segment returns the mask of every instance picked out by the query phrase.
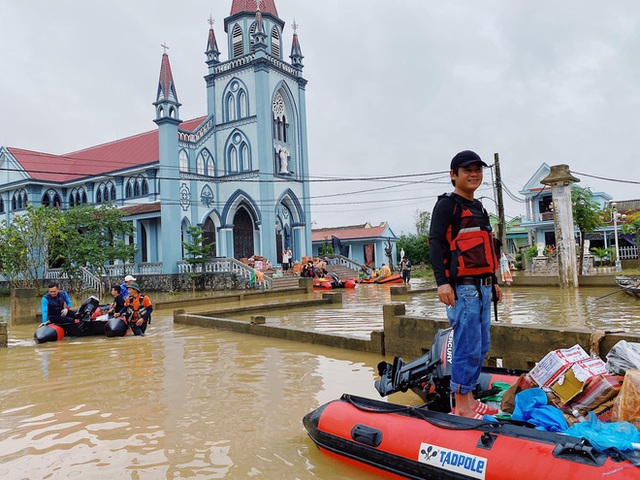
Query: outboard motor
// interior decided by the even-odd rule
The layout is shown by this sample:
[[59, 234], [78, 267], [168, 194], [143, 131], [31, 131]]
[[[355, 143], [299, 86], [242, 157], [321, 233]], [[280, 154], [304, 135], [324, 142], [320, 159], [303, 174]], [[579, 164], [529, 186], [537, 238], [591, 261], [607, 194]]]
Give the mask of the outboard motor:
[[[451, 363], [453, 352], [453, 330], [449, 328], [437, 331], [430, 350], [422, 356], [406, 364], [400, 357], [395, 357], [392, 365], [382, 361], [378, 365], [378, 372], [381, 378], [375, 381], [375, 387], [382, 397], [400, 391], [405, 392], [410, 388], [423, 399], [430, 409], [447, 413], [451, 410], [450, 395]], [[479, 378], [479, 382], [474, 392], [476, 399], [490, 392], [491, 375], [483, 372]]]
[[99, 300], [96, 296], [91, 296], [77, 309], [75, 316], [76, 319], [80, 320], [80, 326], [82, 327], [86, 322], [90, 321], [93, 315], [97, 309], [99, 305]]

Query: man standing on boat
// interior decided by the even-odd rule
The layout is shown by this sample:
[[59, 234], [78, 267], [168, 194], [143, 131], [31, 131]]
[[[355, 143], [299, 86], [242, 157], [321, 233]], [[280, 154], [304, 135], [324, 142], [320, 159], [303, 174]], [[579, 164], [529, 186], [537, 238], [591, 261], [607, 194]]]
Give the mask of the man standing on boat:
[[450, 167], [450, 176], [454, 189], [453, 193], [440, 196], [433, 210], [429, 237], [432, 265], [438, 289], [438, 299], [446, 305], [449, 322], [454, 331], [451, 383], [451, 390], [454, 394], [457, 415], [479, 419], [485, 414], [496, 414], [497, 410], [475, 400], [472, 396], [480, 374], [483, 361], [490, 347], [491, 302], [494, 295], [501, 302], [502, 295], [495, 273], [498, 268], [497, 244], [491, 228], [488, 215], [479, 200], [474, 199], [474, 193], [483, 182], [483, 167], [488, 167], [474, 151], [466, 150], [454, 155]]

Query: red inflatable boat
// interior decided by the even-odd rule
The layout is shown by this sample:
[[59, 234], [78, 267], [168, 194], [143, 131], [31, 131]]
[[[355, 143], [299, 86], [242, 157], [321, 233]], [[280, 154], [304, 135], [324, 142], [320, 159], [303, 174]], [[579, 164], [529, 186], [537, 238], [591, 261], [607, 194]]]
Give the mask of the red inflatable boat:
[[328, 403], [305, 416], [303, 422], [311, 439], [324, 452], [343, 461], [391, 478], [424, 479], [469, 479], [494, 480], [557, 479], [567, 480], [608, 479], [640, 479], [640, 451], [600, 453], [582, 439], [561, 434], [540, 431], [517, 422], [505, 421], [497, 422], [481, 421], [429, 410], [425, 408], [398, 405], [344, 394], [340, 399]]

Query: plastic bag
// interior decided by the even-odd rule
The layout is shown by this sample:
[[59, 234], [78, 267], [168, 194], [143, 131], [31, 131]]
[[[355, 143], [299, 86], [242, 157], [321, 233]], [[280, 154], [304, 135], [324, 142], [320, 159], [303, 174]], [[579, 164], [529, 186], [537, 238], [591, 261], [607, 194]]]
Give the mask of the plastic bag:
[[587, 421], [578, 423], [567, 429], [564, 433], [573, 436], [587, 439], [593, 446], [597, 450], [602, 452], [610, 448], [614, 447], [621, 451], [630, 450], [634, 450], [634, 443], [640, 443], [640, 433], [636, 427], [628, 422], [601, 422], [593, 412], [589, 412], [589, 417]]
[[564, 432], [568, 427], [567, 422], [561, 410], [554, 406], [547, 404], [547, 395], [541, 388], [530, 388], [517, 394], [515, 398], [515, 408], [512, 416], [512, 420], [528, 422], [536, 426], [537, 429], [553, 432]]
[[627, 370], [634, 369], [640, 369], [640, 343], [631, 343], [624, 340], [621, 340], [615, 344], [606, 356], [607, 360], [606, 364], [609, 372], [620, 375], [624, 375]]
[[637, 426], [640, 426], [640, 370], [632, 369], [627, 371], [622, 386], [614, 404], [612, 414], [613, 421], [627, 421], [632, 423]]

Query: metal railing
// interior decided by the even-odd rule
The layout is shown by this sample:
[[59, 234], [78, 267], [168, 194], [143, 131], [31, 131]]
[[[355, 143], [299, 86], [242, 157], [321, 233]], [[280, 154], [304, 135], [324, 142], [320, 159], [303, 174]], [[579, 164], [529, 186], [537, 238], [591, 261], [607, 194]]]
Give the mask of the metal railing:
[[109, 265], [105, 266], [105, 273], [108, 277], [113, 278], [122, 278], [127, 275], [132, 274], [135, 270], [136, 264], [127, 263], [125, 264], [119, 264]]
[[332, 258], [336, 263], [337, 261], [336, 265], [343, 266], [355, 271], [359, 271], [363, 265], [358, 263], [347, 257], [340, 255], [336, 255]]
[[[249, 278], [253, 278], [256, 285], [268, 289], [272, 289], [272, 278], [263, 273], [260, 279], [256, 276], [253, 268], [233, 258], [214, 258], [202, 264], [195, 265], [195, 273], [230, 273]], [[194, 266], [185, 261], [179, 261], [177, 264], [179, 273], [188, 274], [194, 272]]]

